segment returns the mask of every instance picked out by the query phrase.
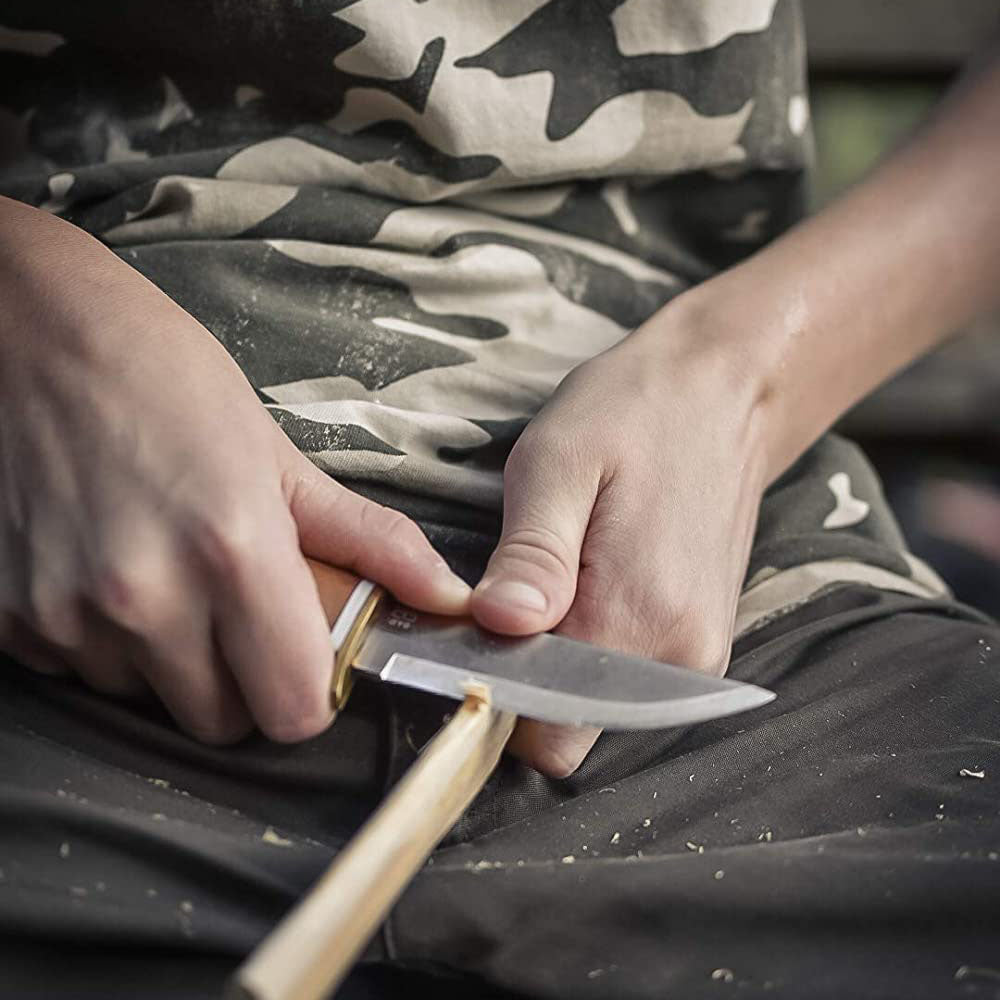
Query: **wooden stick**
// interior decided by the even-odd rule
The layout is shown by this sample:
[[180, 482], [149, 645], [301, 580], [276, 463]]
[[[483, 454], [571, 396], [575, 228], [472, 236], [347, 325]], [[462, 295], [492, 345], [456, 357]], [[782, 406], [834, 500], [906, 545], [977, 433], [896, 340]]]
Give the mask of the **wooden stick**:
[[322, 1000], [338, 985], [391, 908], [438, 842], [449, 830], [492, 773], [517, 720], [514, 715], [491, 708], [488, 689], [471, 690], [451, 721], [434, 737], [411, 768], [313, 888], [237, 970], [226, 993], [227, 1000]]

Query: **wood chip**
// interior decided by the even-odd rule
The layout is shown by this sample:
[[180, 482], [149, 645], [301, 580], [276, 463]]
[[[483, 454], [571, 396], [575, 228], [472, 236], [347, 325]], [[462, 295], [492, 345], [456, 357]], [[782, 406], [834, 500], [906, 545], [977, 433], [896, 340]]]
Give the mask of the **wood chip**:
[[293, 841], [281, 836], [275, 831], [273, 827], [267, 826], [260, 839], [266, 843], [276, 846], [289, 847], [293, 847]]

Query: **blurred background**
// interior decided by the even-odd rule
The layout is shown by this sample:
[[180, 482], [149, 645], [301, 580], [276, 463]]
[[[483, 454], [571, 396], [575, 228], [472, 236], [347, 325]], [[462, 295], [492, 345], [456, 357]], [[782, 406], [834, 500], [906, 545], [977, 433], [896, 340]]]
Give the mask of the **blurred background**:
[[[1000, 312], [980, 318], [947, 344], [882, 387], [845, 417], [838, 429], [861, 444], [877, 466], [912, 549], [935, 567], [962, 600], [1000, 617]], [[810, 61], [811, 101], [817, 152], [811, 195], [813, 208], [819, 207], [857, 179], [913, 129], [946, 90], [969, 58], [1000, 29], [1000, 3], [992, 0], [856, 0], [803, 0]]]

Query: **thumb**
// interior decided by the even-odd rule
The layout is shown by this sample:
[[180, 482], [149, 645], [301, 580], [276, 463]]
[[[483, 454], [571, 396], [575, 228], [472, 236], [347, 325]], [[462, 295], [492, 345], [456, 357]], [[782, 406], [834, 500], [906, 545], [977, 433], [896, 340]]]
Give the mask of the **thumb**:
[[481, 625], [496, 632], [514, 635], [531, 634], [552, 629], [563, 619], [574, 599], [582, 547], [597, 489], [597, 483], [587, 484], [577, 461], [540, 446], [522, 446], [520, 440], [507, 464], [504, 477], [504, 515], [501, 539], [472, 598], [472, 613]]
[[417, 524], [402, 513], [369, 500], [343, 487], [303, 457], [297, 455], [301, 460], [288, 478], [286, 490], [290, 510], [298, 528], [300, 546], [304, 554], [352, 571], [385, 586], [399, 600], [420, 610], [443, 614], [467, 613], [470, 594], [469, 586], [456, 575], [432, 546]]

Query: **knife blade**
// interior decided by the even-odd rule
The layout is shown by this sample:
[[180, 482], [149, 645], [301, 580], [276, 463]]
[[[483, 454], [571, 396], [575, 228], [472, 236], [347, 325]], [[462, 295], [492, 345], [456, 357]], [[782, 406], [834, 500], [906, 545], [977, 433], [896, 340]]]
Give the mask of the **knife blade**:
[[461, 701], [471, 686], [486, 689], [494, 708], [545, 722], [617, 729], [661, 728], [694, 723], [757, 707], [773, 700], [775, 694], [760, 687], [612, 650], [549, 633], [524, 637], [502, 636], [480, 628], [473, 620], [422, 613], [395, 601], [370, 581], [363, 580], [345, 571], [310, 561], [331, 627], [331, 639], [336, 651], [332, 698], [337, 709], [343, 707], [356, 672]]
[[465, 620], [421, 613], [388, 600], [376, 610], [351, 664], [354, 669], [394, 683], [461, 700], [472, 683], [488, 687], [494, 707], [545, 722], [616, 729], [662, 728], [694, 723], [757, 707], [773, 700], [775, 694], [759, 687], [612, 650], [549, 633], [525, 637], [507, 637], [488, 632]]

